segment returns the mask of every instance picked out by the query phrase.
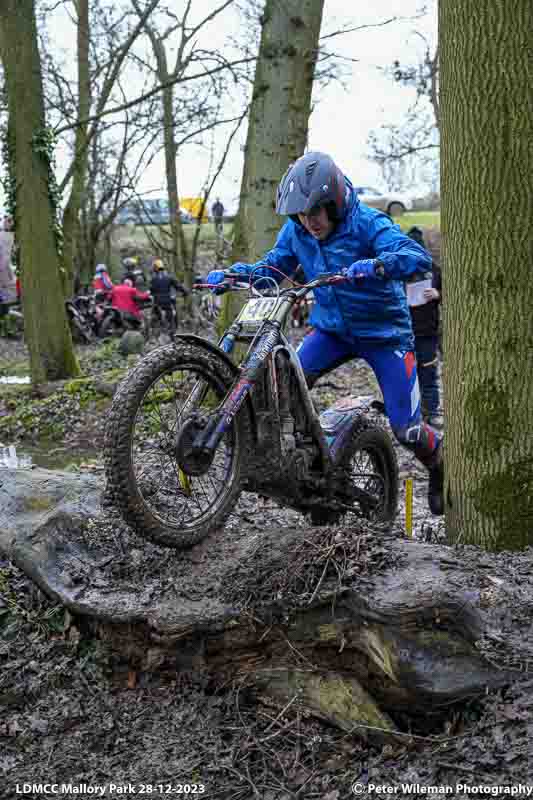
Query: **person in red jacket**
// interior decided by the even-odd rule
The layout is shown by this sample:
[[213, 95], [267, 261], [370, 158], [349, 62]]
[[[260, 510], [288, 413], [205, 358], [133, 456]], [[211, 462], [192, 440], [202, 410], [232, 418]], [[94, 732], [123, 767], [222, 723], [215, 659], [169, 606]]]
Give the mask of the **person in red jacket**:
[[105, 299], [110, 299], [113, 286], [113, 284], [109, 275], [105, 264], [97, 264], [92, 284], [95, 291], [98, 291], [104, 293]]
[[113, 286], [111, 294], [111, 301], [112, 307], [124, 313], [132, 315], [137, 321], [142, 322], [143, 317], [142, 312], [136, 301], [142, 301], [150, 299], [150, 292], [142, 292], [136, 289], [130, 279], [125, 279], [123, 283]]

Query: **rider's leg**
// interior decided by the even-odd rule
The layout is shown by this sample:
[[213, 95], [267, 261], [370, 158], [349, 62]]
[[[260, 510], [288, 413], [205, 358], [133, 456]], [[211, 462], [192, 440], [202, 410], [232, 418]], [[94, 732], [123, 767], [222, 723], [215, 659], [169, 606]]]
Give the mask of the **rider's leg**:
[[170, 305], [168, 311], [169, 319], [169, 323], [170, 329], [172, 334], [175, 334], [177, 330], [177, 311], [176, 304], [174, 303]]
[[386, 410], [393, 432], [400, 443], [413, 452], [415, 456], [429, 471], [428, 503], [433, 514], [442, 515], [444, 510], [443, 495], [443, 485], [442, 436], [433, 428], [422, 420], [420, 405], [420, 394], [414, 353], [396, 350], [389, 346], [367, 345], [359, 351], [359, 355], [366, 360], [375, 373], [383, 395]]
[[297, 353], [305, 374], [308, 386], [311, 388], [320, 376], [327, 373], [348, 360], [357, 356], [354, 346], [332, 335], [313, 328], [305, 337], [297, 349]]

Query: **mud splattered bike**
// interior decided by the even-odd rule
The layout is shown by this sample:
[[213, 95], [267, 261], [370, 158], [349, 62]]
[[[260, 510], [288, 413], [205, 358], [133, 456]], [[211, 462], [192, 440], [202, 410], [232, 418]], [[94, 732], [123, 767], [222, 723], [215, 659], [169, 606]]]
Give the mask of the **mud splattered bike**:
[[[257, 282], [242, 285], [228, 278], [222, 290], [246, 290], [250, 296], [236, 319], [217, 344], [192, 334], [178, 334], [172, 343], [148, 353], [123, 381], [113, 401], [106, 432], [105, 453], [107, 483], [126, 521], [140, 534], [160, 544], [181, 548], [193, 545], [214, 529], [222, 527], [242, 491], [255, 492], [310, 515], [312, 524], [332, 523], [351, 513], [386, 524], [395, 518], [398, 498], [398, 471], [393, 445], [388, 433], [371, 419], [356, 398], [346, 398], [317, 415], [297, 354], [283, 332], [294, 306], [315, 288], [346, 280], [345, 276], [328, 273], [306, 284], [281, 289], [272, 278], [261, 279], [266, 289], [259, 291]], [[239, 366], [229, 356], [238, 342], [249, 346]]]

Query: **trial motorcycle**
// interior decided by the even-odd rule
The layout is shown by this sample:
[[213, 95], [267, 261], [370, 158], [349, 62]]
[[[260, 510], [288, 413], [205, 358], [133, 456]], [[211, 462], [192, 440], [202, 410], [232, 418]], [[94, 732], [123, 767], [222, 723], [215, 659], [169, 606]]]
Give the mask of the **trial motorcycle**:
[[[191, 546], [222, 525], [235, 507], [241, 491], [254, 492], [309, 515], [313, 524], [334, 523], [351, 513], [387, 525], [395, 518], [398, 499], [398, 470], [392, 439], [358, 398], [346, 398], [317, 415], [297, 354], [284, 333], [293, 308], [314, 289], [347, 280], [344, 275], [327, 273], [310, 282], [281, 289], [273, 279], [264, 278], [267, 289], [259, 291], [252, 278], [246, 286], [229, 278], [222, 289], [248, 291], [249, 300], [217, 344], [192, 334], [177, 334], [172, 343], [149, 352], [124, 379], [114, 397], [106, 427], [105, 458], [108, 487], [125, 520], [140, 534], [157, 543], [176, 548]], [[239, 365], [230, 356], [239, 342], [249, 348]]]

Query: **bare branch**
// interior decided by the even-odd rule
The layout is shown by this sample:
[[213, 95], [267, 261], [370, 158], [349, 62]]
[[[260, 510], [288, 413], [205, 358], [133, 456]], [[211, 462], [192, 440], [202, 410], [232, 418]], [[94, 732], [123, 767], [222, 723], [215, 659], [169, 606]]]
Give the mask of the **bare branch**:
[[376, 155], [372, 157], [378, 163], [387, 160], [400, 160], [406, 157], [423, 151], [439, 149], [439, 144], [437, 143], [428, 144], [419, 146], [408, 146], [397, 151], [381, 155]]
[[173, 78], [166, 82], [160, 84], [148, 92], [141, 95], [133, 100], [113, 108], [105, 110], [98, 114], [93, 115], [84, 120], [80, 120], [75, 123], [63, 126], [55, 130], [56, 135], [60, 135], [66, 131], [71, 130], [78, 125], [83, 123], [97, 121], [108, 115], [118, 113], [133, 107], [152, 97], [162, 91], [166, 88], [175, 84], [188, 82], [209, 76], [228, 68], [255, 61], [255, 57], [250, 57], [231, 62], [200, 73], [196, 73], [192, 75], [183, 77]]
[[382, 27], [393, 22], [402, 21], [413, 18], [411, 17], [396, 17], [396, 16], [381, 22], [346, 28], [341, 29], [325, 35], [321, 36], [319, 40], [321, 42], [328, 39], [349, 33], [371, 28]]

